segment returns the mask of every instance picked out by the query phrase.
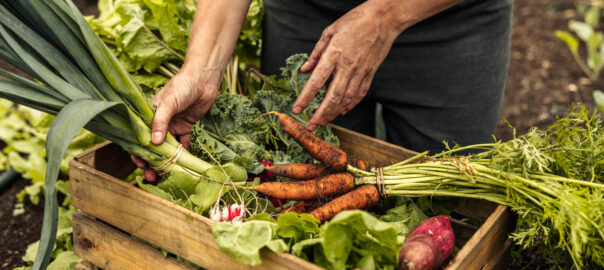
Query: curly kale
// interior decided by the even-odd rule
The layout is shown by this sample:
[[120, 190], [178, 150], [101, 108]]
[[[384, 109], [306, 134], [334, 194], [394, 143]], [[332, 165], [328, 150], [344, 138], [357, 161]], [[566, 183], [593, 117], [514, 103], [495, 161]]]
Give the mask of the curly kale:
[[[210, 154], [221, 163], [232, 161], [244, 167], [249, 172], [256, 174], [264, 170], [258, 159], [265, 159], [272, 160], [274, 164], [297, 162], [313, 162], [312, 157], [305, 152], [300, 145], [287, 135], [275, 116], [264, 114], [271, 111], [276, 111], [287, 114], [304, 124], [318, 107], [325, 94], [325, 88], [317, 95], [302, 114], [298, 115], [291, 114], [291, 109], [299, 93], [303, 88], [310, 75], [299, 71], [300, 66], [306, 61], [307, 56], [303, 54], [296, 54], [287, 59], [286, 66], [281, 69], [283, 78], [278, 81], [273, 76], [259, 91], [254, 91], [255, 95], [249, 98], [242, 95], [220, 94], [206, 116], [194, 126], [191, 132], [191, 149], [194, 154], [206, 160], [211, 161]], [[328, 127], [321, 127], [314, 131], [316, 135], [333, 145], [340, 146], [337, 138]], [[271, 89], [270, 85], [279, 85], [278, 89]]]

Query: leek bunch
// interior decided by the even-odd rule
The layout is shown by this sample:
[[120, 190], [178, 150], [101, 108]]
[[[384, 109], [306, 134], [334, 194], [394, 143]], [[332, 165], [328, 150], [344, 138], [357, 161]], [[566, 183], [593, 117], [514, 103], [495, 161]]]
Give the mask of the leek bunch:
[[45, 203], [44, 222], [40, 244], [33, 269], [44, 269], [50, 260], [57, 226], [57, 202], [55, 185], [59, 172], [60, 164], [66, 148], [79, 130], [83, 127], [119, 145], [127, 151], [144, 159], [151, 166], [163, 169], [167, 180], [179, 178], [173, 183], [187, 183], [194, 186], [204, 172], [214, 165], [195, 157], [185, 150], [172, 135], [168, 135], [165, 143], [158, 146], [152, 144], [150, 137], [154, 109], [139, 87], [110, 51], [95, 34], [74, 4], [68, 0], [22, 0], [16, 1], [0, 0], [0, 58], [34, 78], [36, 82], [0, 68], [0, 96], [13, 101], [56, 116], [48, 134], [46, 149], [48, 161], [45, 183]]

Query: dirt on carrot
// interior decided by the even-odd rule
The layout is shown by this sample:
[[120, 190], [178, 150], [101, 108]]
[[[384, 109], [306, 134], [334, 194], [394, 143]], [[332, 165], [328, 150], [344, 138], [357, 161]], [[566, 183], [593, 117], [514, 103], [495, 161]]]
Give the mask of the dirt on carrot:
[[354, 178], [351, 173], [336, 173], [314, 180], [307, 180], [290, 183], [276, 182], [268, 182], [249, 188], [263, 194], [275, 198], [293, 200], [308, 200], [340, 194], [346, 193], [355, 187]]
[[318, 208], [309, 214], [321, 221], [325, 221], [330, 219], [338, 213], [345, 210], [358, 209], [364, 209], [379, 202], [380, 196], [377, 188], [373, 185], [364, 185], [339, 197]]
[[327, 168], [319, 164], [295, 163], [289, 164], [281, 164], [270, 166], [266, 166], [265, 169], [267, 172], [271, 172], [273, 175], [280, 176], [293, 179], [304, 180], [315, 179], [323, 176], [329, 172]]
[[277, 112], [272, 112], [270, 113], [276, 115], [287, 133], [295, 139], [304, 149], [308, 153], [314, 158], [322, 163], [327, 167], [337, 171], [342, 171], [346, 168], [347, 162], [346, 153], [340, 149], [331, 145], [313, 134], [309, 131], [301, 124], [289, 116], [285, 114]]

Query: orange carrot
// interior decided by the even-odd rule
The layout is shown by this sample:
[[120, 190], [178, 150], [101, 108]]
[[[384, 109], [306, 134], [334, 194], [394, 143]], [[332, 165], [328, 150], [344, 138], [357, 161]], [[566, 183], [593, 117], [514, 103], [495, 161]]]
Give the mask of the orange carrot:
[[354, 182], [354, 177], [349, 173], [336, 173], [319, 178], [321, 179], [300, 181], [291, 183], [275, 182], [266, 182], [250, 188], [263, 194], [274, 198], [294, 200], [309, 200], [317, 198], [345, 193], [353, 189], [355, 185]]
[[303, 148], [307, 152], [314, 158], [323, 163], [326, 167], [331, 168], [337, 171], [345, 170], [347, 163], [346, 153], [340, 149], [331, 145], [313, 134], [297, 121], [289, 116], [278, 112], [270, 112], [278, 117], [279, 121], [283, 126], [286, 132], [296, 140]]
[[370, 167], [368, 162], [364, 160], [360, 159], [350, 158], [352, 159], [348, 159], [348, 164], [362, 170], [367, 171], [368, 171]]
[[303, 213], [307, 213], [317, 208], [320, 204], [318, 200], [301, 200], [297, 202], [291, 207], [283, 210], [278, 214], [283, 214], [289, 212], [294, 212], [299, 214]]
[[363, 209], [377, 203], [380, 198], [377, 188], [373, 185], [364, 185], [339, 197], [316, 209], [309, 214], [321, 221], [325, 221], [330, 219], [338, 213], [345, 210], [356, 209]]
[[297, 179], [302, 180], [314, 179], [325, 175], [328, 171], [328, 169], [321, 165], [317, 164], [295, 163], [289, 164], [281, 164], [270, 166], [266, 166], [265, 170], [277, 176], [281, 176], [289, 178]]

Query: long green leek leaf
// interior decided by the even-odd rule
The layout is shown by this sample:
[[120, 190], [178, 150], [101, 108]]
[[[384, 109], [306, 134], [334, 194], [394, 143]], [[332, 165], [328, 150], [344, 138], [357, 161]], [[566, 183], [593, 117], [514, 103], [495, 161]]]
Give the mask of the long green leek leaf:
[[[51, 70], [43, 64], [41, 63], [27, 51], [23, 49], [23, 48], [5, 28], [4, 26], [0, 25], [0, 34], [15, 53], [20, 56], [21, 59], [30, 69], [35, 71], [37, 76], [47, 84], [56, 89], [61, 89], [63, 94], [72, 100], [87, 98], [90, 98], [90, 96], [82, 92], [58, 76]], [[0, 10], [2, 10], [3, 6], [0, 6]]]
[[6, 70], [0, 69], [0, 77], [4, 77], [21, 85], [32, 89], [44, 94], [52, 97], [66, 104], [70, 102], [70, 100], [54, 89], [34, 82], [28, 79], [26, 79], [18, 75]]
[[[100, 99], [105, 99], [103, 95], [96, 88], [72, 62], [72, 60], [67, 58], [63, 53], [33, 31], [5, 9], [0, 8], [0, 22], [15, 33], [19, 33], [19, 38], [29, 45], [32, 49], [36, 50], [43, 59], [67, 81], [78, 89], [83, 90], [91, 96]], [[53, 27], [55, 31], [60, 30], [70, 31], [64, 28], [61, 20], [55, 17], [53, 12], [49, 10], [40, 10], [40, 0], [35, 5], [31, 5], [40, 16], [30, 16], [31, 19], [35, 18], [44, 20], [49, 22], [46, 24], [41, 24], [45, 27]], [[68, 42], [73, 35], [62, 35], [60, 31], [57, 36], [51, 35], [52, 38], [61, 40], [63, 42]], [[60, 43], [63, 47], [70, 46], [76, 49], [79, 44], [74, 42], [66, 44]], [[63, 48], [64, 52], [68, 48]]]
[[58, 205], [55, 186], [58, 177], [61, 161], [68, 146], [79, 130], [83, 128], [88, 122], [102, 112], [121, 103], [94, 100], [88, 99], [81, 99], [70, 103], [62, 109], [53, 122], [49, 131], [46, 144], [46, 149], [48, 161], [45, 184], [45, 205], [44, 220], [40, 242], [33, 269], [45, 269], [50, 260], [56, 235], [58, 212]]
[[15, 82], [10, 80], [4, 79], [0, 77], [0, 96], [11, 95], [9, 96], [18, 97], [20, 103], [28, 106], [37, 104], [38, 105], [42, 105], [51, 109], [58, 111], [67, 104], [66, 103], [55, 98], [25, 86], [25, 87]]
[[[93, 31], [82, 15], [76, 16], [77, 22], [86, 41], [89, 49], [105, 76], [116, 91], [129, 102], [129, 105], [133, 107], [134, 111], [138, 113], [145, 123], [150, 124], [152, 123], [154, 112], [147, 98], [145, 98], [140, 88], [129, 75], [129, 74], [121, 65], [117, 59]], [[80, 14], [79, 9], [71, 2], [67, 2], [74, 14]], [[56, 3], [58, 0], [51, 0]]]

